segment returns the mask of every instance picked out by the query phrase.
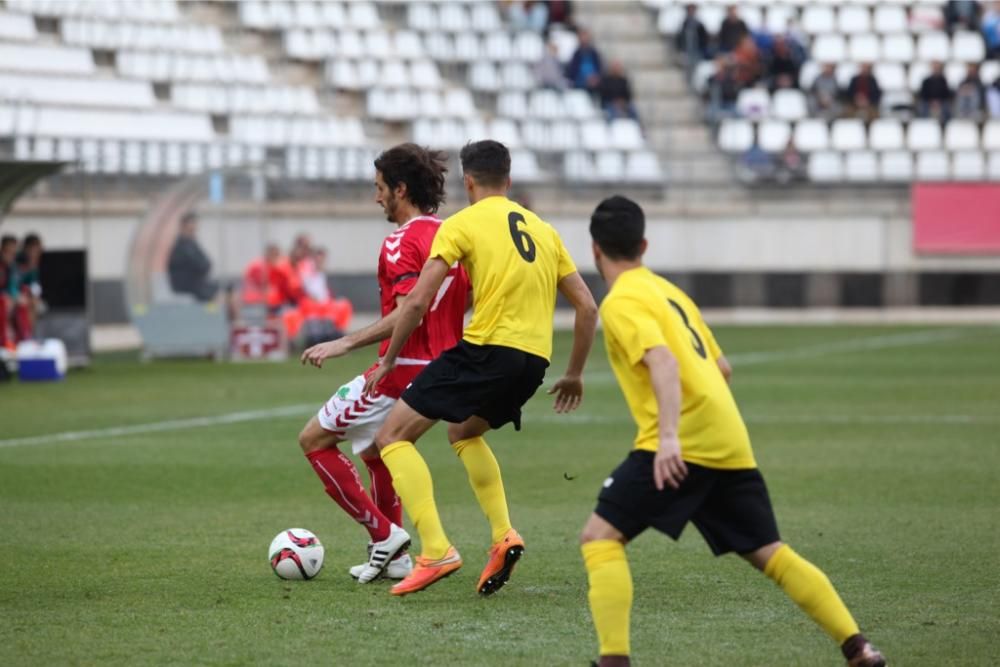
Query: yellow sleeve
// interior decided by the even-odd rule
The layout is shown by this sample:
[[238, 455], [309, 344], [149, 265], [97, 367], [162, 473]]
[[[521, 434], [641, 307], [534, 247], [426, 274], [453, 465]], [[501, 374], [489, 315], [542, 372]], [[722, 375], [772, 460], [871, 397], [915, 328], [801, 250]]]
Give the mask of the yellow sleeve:
[[656, 319], [641, 302], [618, 300], [604, 303], [601, 314], [606, 334], [616, 341], [627, 356], [628, 361], [632, 366], [640, 362], [649, 349], [660, 346], [669, 347], [663, 332]]
[[558, 281], [573, 273], [577, 272], [577, 268], [572, 258], [562, 241], [560, 236], [557, 231], [553, 227], [553, 232], [556, 241], [558, 254]]
[[469, 249], [468, 239], [462, 228], [461, 219], [450, 218], [441, 224], [435, 235], [429, 255], [429, 258], [439, 257], [450, 266], [464, 258]]

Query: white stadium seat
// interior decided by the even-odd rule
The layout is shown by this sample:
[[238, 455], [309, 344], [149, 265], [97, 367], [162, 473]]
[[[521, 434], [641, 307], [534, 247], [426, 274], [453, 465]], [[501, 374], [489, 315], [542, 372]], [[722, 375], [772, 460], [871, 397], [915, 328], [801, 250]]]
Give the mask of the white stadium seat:
[[917, 44], [917, 57], [923, 61], [938, 61], [943, 62], [948, 60], [950, 55], [950, 41], [946, 32], [929, 32], [920, 35]]
[[795, 9], [789, 5], [767, 3], [766, 8], [765, 29], [774, 34], [780, 34], [787, 30], [789, 21], [793, 19], [797, 13]]
[[908, 182], [912, 180], [913, 176], [913, 154], [909, 151], [887, 151], [881, 155], [879, 166], [879, 174], [881, 180], [891, 182]]
[[828, 150], [830, 143], [828, 126], [825, 120], [815, 119], [806, 119], [798, 122], [795, 127], [793, 141], [797, 150], [804, 152], [823, 151]]
[[878, 162], [876, 154], [871, 151], [851, 151], [846, 154], [844, 167], [846, 180], [850, 182], [873, 182], [878, 180], [879, 170]]
[[563, 174], [565, 179], [570, 183], [585, 183], [594, 180], [595, 176], [595, 169], [593, 161], [589, 153], [582, 151], [572, 151], [565, 154], [563, 161]]
[[989, 153], [986, 178], [992, 181], [1000, 181], [1000, 151]]
[[954, 119], [949, 122], [945, 127], [944, 142], [944, 148], [951, 151], [962, 151], [975, 150], [980, 147], [980, 143], [979, 130], [977, 124], [970, 120]]
[[598, 179], [605, 182], [612, 183], [617, 183], [623, 180], [625, 172], [624, 158], [620, 152], [616, 151], [602, 151], [596, 154], [595, 163], [595, 172]]
[[580, 127], [582, 146], [588, 150], [597, 151], [607, 149], [612, 147], [610, 134], [607, 123], [602, 119], [585, 121]]
[[763, 88], [748, 88], [740, 91], [737, 99], [736, 106], [738, 113], [742, 116], [749, 118], [762, 118], [767, 117], [770, 113], [770, 96], [767, 90]]
[[808, 33], [814, 35], [825, 33], [832, 33], [837, 29], [836, 18], [834, 10], [832, 6], [816, 3], [809, 3], [802, 9], [801, 20], [802, 29]]
[[489, 122], [487, 135], [491, 138], [504, 144], [511, 149], [516, 149], [521, 147], [521, 139], [519, 130], [516, 122], [510, 119], [500, 118], [496, 118]]
[[839, 34], [823, 34], [817, 36], [813, 42], [811, 52], [812, 58], [821, 63], [839, 63], [843, 61], [847, 58], [847, 49], [846, 42], [843, 36]]
[[771, 112], [774, 117], [786, 120], [798, 120], [808, 116], [808, 106], [806, 96], [802, 91], [795, 89], [783, 89], [775, 91], [771, 101]]
[[907, 148], [914, 151], [926, 151], [939, 149], [941, 145], [941, 127], [938, 121], [930, 119], [917, 119], [910, 122], [907, 131]]
[[879, 59], [880, 55], [880, 40], [875, 34], [869, 33], [859, 33], [851, 36], [849, 41], [848, 54], [850, 59], [857, 62], [862, 62], [873, 63]]
[[749, 149], [754, 144], [754, 126], [750, 121], [739, 119], [724, 119], [719, 127], [717, 141], [721, 150], [731, 153], [740, 153]]
[[544, 175], [539, 166], [536, 155], [532, 151], [524, 150], [511, 150], [511, 179], [515, 182], [536, 182], [544, 180]]
[[986, 122], [983, 126], [982, 139], [982, 149], [988, 151], [1000, 151], [1000, 119], [994, 119]]
[[986, 172], [986, 164], [983, 153], [978, 150], [965, 150], [956, 152], [952, 155], [952, 178], [956, 180], [969, 181], [978, 181], [984, 179]]
[[617, 149], [628, 151], [641, 149], [644, 144], [641, 128], [636, 120], [628, 119], [616, 119], [611, 122], [610, 127], [610, 145]]
[[819, 183], [840, 182], [844, 177], [842, 157], [840, 153], [823, 151], [810, 154], [807, 170], [810, 180]]
[[871, 149], [878, 151], [897, 151], [903, 149], [904, 145], [904, 134], [901, 122], [896, 119], [888, 118], [882, 118], [873, 120], [869, 128], [869, 145]]
[[873, 29], [877, 32], [884, 34], [894, 34], [906, 32], [908, 29], [906, 13], [905, 7], [899, 4], [892, 4], [880, 3], [874, 8], [873, 19]]
[[982, 36], [979, 32], [963, 31], [957, 31], [952, 35], [951, 52], [951, 58], [958, 61], [967, 62], [979, 62], [985, 59], [986, 53], [985, 44]]
[[872, 30], [871, 21], [871, 16], [868, 7], [855, 5], [841, 4], [837, 17], [837, 30], [845, 34], [853, 34], [866, 33]]
[[757, 131], [758, 143], [763, 150], [768, 152], [775, 153], [783, 151], [787, 146], [792, 136], [792, 132], [788, 123], [783, 120], [765, 120], [758, 123]]
[[888, 62], [908, 63], [912, 62], [915, 56], [915, 48], [913, 39], [910, 34], [888, 34], [882, 37], [881, 50], [881, 59]]
[[873, 67], [873, 73], [880, 87], [884, 91], [897, 91], [908, 90], [908, 84], [904, 67], [901, 63], [891, 62], [877, 62]]
[[916, 179], [922, 181], [942, 181], [947, 180], [951, 177], [950, 168], [950, 163], [948, 153], [941, 151], [924, 151], [917, 154]]
[[831, 130], [831, 146], [834, 150], [843, 151], [856, 151], [865, 149], [867, 146], [867, 137], [864, 122], [859, 119], [838, 119], [832, 123]]
[[529, 115], [527, 94], [522, 91], [503, 91], [498, 94], [497, 101], [497, 113], [502, 116], [518, 119], [526, 118]]

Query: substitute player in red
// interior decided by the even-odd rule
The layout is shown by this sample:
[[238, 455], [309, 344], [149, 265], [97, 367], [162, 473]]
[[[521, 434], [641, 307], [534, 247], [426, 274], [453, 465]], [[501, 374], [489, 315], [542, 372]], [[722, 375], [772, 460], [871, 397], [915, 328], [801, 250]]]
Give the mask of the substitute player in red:
[[[351, 568], [350, 573], [361, 583], [372, 581], [384, 572], [391, 578], [401, 579], [409, 574], [413, 564], [406, 552], [411, 537], [401, 528], [402, 508], [390, 475], [373, 444], [374, 435], [404, 390], [433, 359], [460, 341], [469, 286], [468, 274], [458, 265], [450, 268], [424, 319], [401, 351], [392, 372], [380, 379], [373, 394], [365, 395], [362, 389], [378, 363], [337, 390], [303, 429], [299, 437], [301, 447], [332, 498], [345, 512], [368, 530], [371, 540], [368, 562]], [[379, 355], [384, 355], [399, 312], [398, 307], [411, 291], [428, 256], [441, 220], [433, 216], [444, 199], [445, 155], [410, 144], [401, 144], [382, 153], [375, 161], [376, 202], [381, 205], [388, 219], [399, 227], [383, 241], [379, 256], [378, 271], [382, 318], [372, 325], [345, 337], [311, 347], [302, 354], [302, 362], [321, 367], [324, 360], [344, 355], [353, 350], [382, 340]], [[349, 441], [370, 472], [372, 495], [366, 493], [353, 462], [339, 450], [340, 443]]]

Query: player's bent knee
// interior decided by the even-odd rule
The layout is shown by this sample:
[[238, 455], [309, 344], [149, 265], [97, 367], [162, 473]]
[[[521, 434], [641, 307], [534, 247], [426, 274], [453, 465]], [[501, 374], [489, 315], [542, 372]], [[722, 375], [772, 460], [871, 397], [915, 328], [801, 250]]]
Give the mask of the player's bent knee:
[[298, 437], [299, 444], [303, 452], [307, 454], [336, 445], [340, 441], [337, 437], [330, 433], [322, 429], [314, 416], [303, 428]]
[[773, 556], [785, 543], [777, 541], [761, 547], [751, 552], [740, 555], [746, 560], [755, 568], [763, 572], [768, 562]]
[[628, 541], [621, 532], [607, 521], [596, 514], [592, 514], [582, 530], [580, 536], [580, 545], [599, 540], [615, 540], [624, 544]]

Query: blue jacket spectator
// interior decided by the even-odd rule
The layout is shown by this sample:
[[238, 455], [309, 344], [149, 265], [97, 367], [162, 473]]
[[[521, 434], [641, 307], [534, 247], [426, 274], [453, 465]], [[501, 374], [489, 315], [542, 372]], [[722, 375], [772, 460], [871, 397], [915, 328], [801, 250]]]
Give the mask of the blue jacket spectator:
[[585, 28], [578, 31], [578, 46], [566, 67], [566, 75], [574, 87], [588, 90], [593, 93], [597, 91], [603, 69], [602, 60], [600, 54], [592, 44], [591, 34]]

